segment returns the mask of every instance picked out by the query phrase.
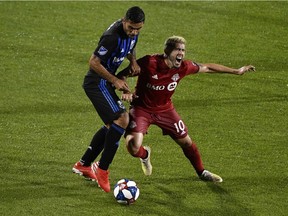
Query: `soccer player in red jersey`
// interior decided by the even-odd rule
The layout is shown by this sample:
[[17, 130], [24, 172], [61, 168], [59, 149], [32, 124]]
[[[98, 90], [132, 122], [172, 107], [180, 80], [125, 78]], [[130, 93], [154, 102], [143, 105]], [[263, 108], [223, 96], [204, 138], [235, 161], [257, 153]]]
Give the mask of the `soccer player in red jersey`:
[[[171, 98], [180, 80], [186, 76], [191, 74], [202, 73], [228, 73], [241, 75], [248, 71], [255, 71], [254, 66], [250, 65], [235, 69], [221, 65], [212, 63], [206, 64], [201, 64], [188, 60], [184, 60], [185, 54], [185, 45], [186, 41], [183, 37], [173, 36], [167, 39], [165, 43], [164, 54], [148, 55], [136, 60], [141, 69], [136, 86], [136, 90], [134, 94], [127, 93], [122, 95], [122, 100], [131, 102], [131, 108], [129, 113], [130, 117], [130, 122], [125, 134], [126, 140], [126, 145], [129, 152], [132, 156], [140, 158], [144, 175], [152, 175], [152, 166], [150, 161], [151, 149], [147, 146], [142, 146], [143, 138], [151, 124], [156, 125], [162, 129], [164, 135], [169, 135], [182, 149], [185, 156], [191, 163], [200, 179], [206, 181], [219, 182], [223, 181], [221, 177], [205, 169], [199, 152], [195, 143], [187, 133], [187, 128], [180, 116], [176, 111], [171, 100]], [[125, 80], [127, 76], [133, 76], [129, 72], [129, 66], [117, 75]]]

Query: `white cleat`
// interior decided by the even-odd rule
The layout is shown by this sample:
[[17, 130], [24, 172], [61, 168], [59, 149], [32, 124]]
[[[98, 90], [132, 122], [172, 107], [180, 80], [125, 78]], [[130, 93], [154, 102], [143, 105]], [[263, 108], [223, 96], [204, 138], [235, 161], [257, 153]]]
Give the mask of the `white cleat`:
[[223, 179], [219, 176], [215, 174], [208, 171], [209, 170], [204, 170], [201, 175], [200, 178], [200, 179], [204, 181], [219, 182], [217, 183], [223, 182]]
[[148, 153], [148, 155], [146, 159], [142, 159], [140, 158], [141, 163], [143, 172], [144, 172], [144, 174], [148, 176], [152, 174], [152, 166], [150, 160], [151, 152], [151, 148], [147, 146], [144, 146], [144, 148]]

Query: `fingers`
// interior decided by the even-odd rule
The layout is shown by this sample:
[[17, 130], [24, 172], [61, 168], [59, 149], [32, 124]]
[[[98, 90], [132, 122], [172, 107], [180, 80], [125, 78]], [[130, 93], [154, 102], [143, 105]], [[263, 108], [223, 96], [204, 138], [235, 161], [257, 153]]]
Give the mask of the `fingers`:
[[129, 87], [127, 83], [125, 82], [124, 88], [125, 87], [124, 91], [126, 91], [131, 92]]
[[138, 67], [135, 67], [131, 66], [130, 71], [129, 71], [132, 76], [134, 76], [140, 73], [141, 69], [138, 65]]
[[126, 82], [122, 87], [119, 88], [120, 91], [129, 92], [130, 92], [129, 86], [128, 86]]
[[252, 65], [248, 65], [248, 66], [241, 67], [246, 70], [244, 71], [255, 71], [255, 67]]
[[238, 74], [241, 75], [248, 71], [256, 71], [254, 66], [250, 65], [246, 66], [244, 66], [240, 68], [239, 69]]
[[115, 88], [119, 90], [119, 91], [130, 92], [129, 86], [128, 85], [125, 81], [118, 79], [114, 82], [114, 84]]
[[256, 70], [254, 66], [250, 65], [250, 66], [249, 70], [252, 71], [254, 71], [255, 73]]
[[133, 94], [131, 93], [123, 93], [121, 97], [121, 98], [123, 101], [132, 102], [133, 98]]
[[125, 101], [130, 103], [131, 102], [135, 99], [137, 99], [139, 96], [138, 97], [135, 93], [125, 92], [121, 95], [121, 100]]

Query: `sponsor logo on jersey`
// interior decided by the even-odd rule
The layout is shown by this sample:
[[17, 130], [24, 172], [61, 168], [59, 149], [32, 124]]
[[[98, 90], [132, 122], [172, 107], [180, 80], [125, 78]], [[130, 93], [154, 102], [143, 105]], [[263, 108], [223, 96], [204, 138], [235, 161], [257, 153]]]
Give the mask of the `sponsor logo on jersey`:
[[99, 55], [103, 56], [104, 55], [109, 51], [104, 47], [102, 45], [98, 51]]
[[170, 91], [174, 91], [175, 90], [177, 86], [177, 82], [173, 82], [171, 83], [167, 86], [167, 90]]
[[113, 60], [114, 63], [120, 63], [124, 61], [125, 57], [117, 58], [116, 56]]
[[[158, 91], [162, 91], [166, 89], [165, 85], [153, 85], [149, 83], [147, 83], [146, 87], [152, 90]], [[173, 82], [167, 85], [167, 90], [170, 91], [174, 91], [176, 88], [178, 83], [177, 82]]]
[[149, 83], [147, 83], [146, 87], [153, 90], [160, 91], [158, 90], [162, 91], [160, 90], [165, 90], [165, 86], [164, 85], [156, 86]]

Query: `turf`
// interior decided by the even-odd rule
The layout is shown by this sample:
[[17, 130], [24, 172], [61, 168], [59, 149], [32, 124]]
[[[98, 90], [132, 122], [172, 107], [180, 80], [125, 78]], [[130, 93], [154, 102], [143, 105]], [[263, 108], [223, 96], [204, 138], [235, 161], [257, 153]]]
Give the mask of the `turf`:
[[[286, 215], [288, 211], [287, 131], [287, 101], [288, 97], [287, 58], [287, 20], [288, 2], [218, 2], [211, 1], [197, 2], [118, 2], [8, 2], [0, 2], [0, 57], [1, 61], [0, 98], [1, 149], [0, 154], [0, 215], [148, 215], [256, 215]], [[111, 185], [124, 177], [134, 179], [140, 187], [140, 197], [133, 206], [122, 206], [115, 202], [112, 193], [105, 194], [92, 182], [88, 182], [71, 172], [72, 166], [82, 155], [95, 131], [102, 123], [82, 90], [82, 81], [88, 67], [88, 60], [95, 47], [102, 32], [115, 20], [121, 17], [127, 8], [137, 4], [145, 10], [147, 18], [141, 34], [137, 50], [139, 57], [146, 54], [162, 52], [164, 39], [172, 35], [182, 35], [188, 40], [186, 58], [201, 62], [215, 62], [233, 67], [253, 63], [258, 71], [240, 76], [221, 74], [205, 74], [186, 77], [179, 86], [173, 99], [176, 107], [189, 129], [190, 134], [200, 149], [206, 168], [222, 176], [225, 181], [221, 184], [212, 184], [199, 181], [190, 165], [179, 148], [170, 138], [161, 136], [161, 131], [155, 126], [151, 127], [144, 144], [152, 147], [153, 176], [146, 177], [142, 174], [139, 161], [128, 154], [122, 138], [119, 150], [110, 168]], [[131, 79], [128, 84], [134, 85], [137, 80]]]

